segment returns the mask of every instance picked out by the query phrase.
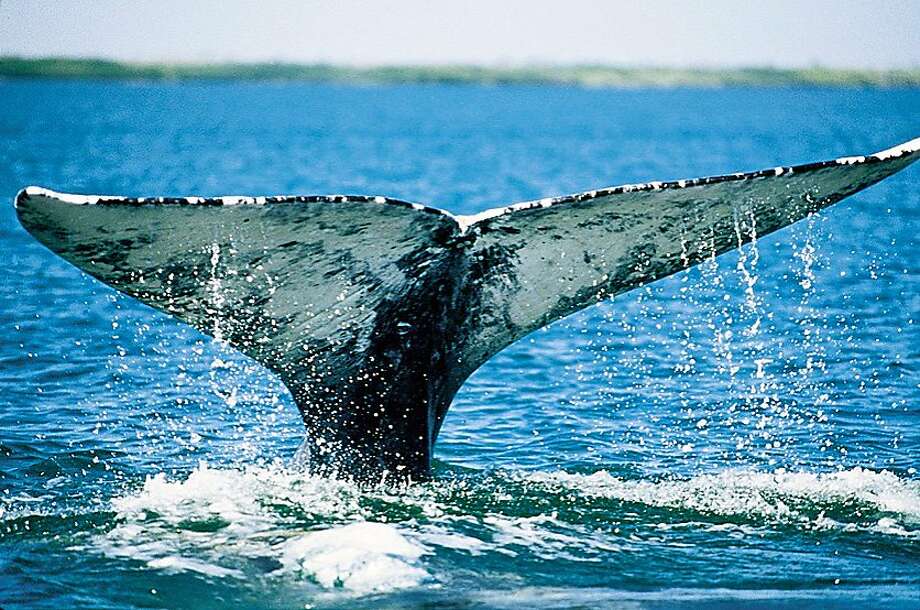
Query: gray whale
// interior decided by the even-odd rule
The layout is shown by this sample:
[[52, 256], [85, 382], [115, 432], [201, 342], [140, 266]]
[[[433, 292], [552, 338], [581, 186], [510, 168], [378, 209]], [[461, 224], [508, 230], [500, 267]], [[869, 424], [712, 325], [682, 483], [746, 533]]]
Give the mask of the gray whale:
[[434, 445], [452, 399], [466, 379], [495, 353], [539, 328], [590, 305], [677, 272], [795, 222], [893, 174], [918, 159], [920, 138], [875, 154], [795, 166], [687, 180], [627, 185], [512, 205], [469, 216], [382, 197], [353, 196], [185, 197], [138, 198], [63, 194], [32, 186], [21, 191], [14, 202], [21, 224], [41, 243], [88, 274], [237, 348], [276, 373], [288, 387], [302, 415], [307, 432], [303, 449], [314, 472], [371, 481], [386, 477], [418, 480], [428, 477]]

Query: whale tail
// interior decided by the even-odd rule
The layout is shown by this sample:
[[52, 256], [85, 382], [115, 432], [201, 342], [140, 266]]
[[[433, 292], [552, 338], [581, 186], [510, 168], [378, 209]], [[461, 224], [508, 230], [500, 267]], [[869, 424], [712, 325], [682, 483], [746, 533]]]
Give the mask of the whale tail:
[[311, 469], [367, 479], [387, 474], [418, 479], [428, 476], [432, 449], [451, 400], [466, 378], [495, 353], [536, 329], [595, 303], [674, 273], [795, 222], [893, 174], [918, 159], [920, 138], [873, 155], [697, 179], [618, 186], [569, 196], [522, 203], [465, 216], [382, 197], [326, 196], [136, 198], [68, 195], [30, 186], [16, 197], [17, 214], [25, 228], [52, 251], [101, 281], [228, 343], [275, 372], [289, 388], [306, 424]]

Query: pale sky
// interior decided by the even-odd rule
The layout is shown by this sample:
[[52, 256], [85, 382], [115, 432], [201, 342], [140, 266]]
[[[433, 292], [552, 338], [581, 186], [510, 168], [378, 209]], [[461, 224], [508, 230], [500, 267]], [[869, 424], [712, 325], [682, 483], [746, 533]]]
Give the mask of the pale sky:
[[713, 67], [750, 65], [788, 67], [809, 66], [887, 68], [920, 67], [920, 0], [777, 0], [769, 1], [721, 0], [701, 1], [479, 0], [443, 2], [416, 0], [385, 2], [294, 0], [168, 0], [123, 2], [115, 0], [0, 0], [0, 55], [100, 57], [134, 61], [180, 61], [184, 62], [257, 61], [323, 62], [363, 65], [471, 63], [493, 65], [594, 63], [641, 66]]

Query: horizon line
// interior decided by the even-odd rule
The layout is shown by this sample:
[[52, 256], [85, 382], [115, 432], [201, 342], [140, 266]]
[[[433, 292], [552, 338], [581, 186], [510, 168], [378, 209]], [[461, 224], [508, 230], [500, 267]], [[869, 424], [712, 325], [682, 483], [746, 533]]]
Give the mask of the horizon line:
[[508, 64], [447, 63], [441, 64], [385, 63], [370, 65], [323, 62], [268, 61], [222, 61], [210, 62], [188, 61], [124, 61], [97, 57], [0, 55], [0, 78], [35, 78], [129, 80], [232, 80], [325, 82], [387, 84], [440, 83], [509, 85], [524, 84], [600, 87], [763, 86], [901, 87], [920, 87], [920, 66], [907, 68], [849, 68], [829, 67], [818, 64], [807, 67], [782, 67], [767, 65], [712, 67], [693, 67], [591, 63], [530, 63]]

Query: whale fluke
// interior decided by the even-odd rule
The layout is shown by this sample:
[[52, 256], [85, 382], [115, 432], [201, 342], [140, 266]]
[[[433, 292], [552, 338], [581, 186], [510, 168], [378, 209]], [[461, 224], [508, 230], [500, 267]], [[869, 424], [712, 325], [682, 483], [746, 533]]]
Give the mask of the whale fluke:
[[135, 198], [62, 194], [36, 187], [25, 188], [15, 199], [21, 224], [44, 245], [90, 275], [233, 346], [275, 372], [289, 388], [305, 422], [310, 466], [315, 471], [374, 481], [385, 475], [416, 479], [428, 477], [433, 447], [451, 400], [466, 378], [498, 351], [539, 328], [597, 302], [674, 273], [795, 222], [893, 174], [918, 159], [920, 138], [872, 155], [697, 179], [618, 186], [564, 197], [521, 203], [468, 216], [381, 197], [346, 196], [202, 197]]

